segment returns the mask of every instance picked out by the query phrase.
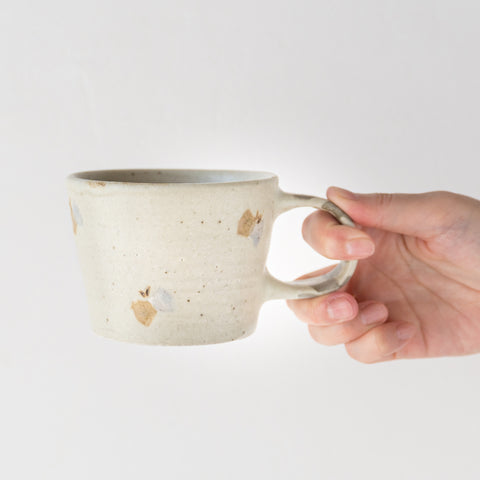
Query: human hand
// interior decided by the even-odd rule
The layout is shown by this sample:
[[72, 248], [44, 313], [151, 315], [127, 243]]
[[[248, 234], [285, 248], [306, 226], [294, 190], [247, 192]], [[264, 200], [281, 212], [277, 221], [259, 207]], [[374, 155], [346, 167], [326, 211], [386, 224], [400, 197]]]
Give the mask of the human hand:
[[[301, 320], [307, 322], [310, 334], [318, 342], [325, 345], [345, 344], [346, 350], [351, 357], [365, 363], [370, 363], [401, 358], [412, 358], [470, 354], [480, 352], [480, 200], [447, 192], [433, 192], [421, 194], [355, 194], [332, 186], [327, 193], [327, 197], [350, 215], [359, 227], [357, 229], [342, 225], [326, 212], [317, 210], [305, 219], [302, 232], [306, 241], [323, 256], [342, 260], [361, 259], [350, 282], [340, 290], [325, 296], [299, 300], [288, 300], [287, 304]], [[299, 277], [306, 278], [324, 273], [327, 268]]]

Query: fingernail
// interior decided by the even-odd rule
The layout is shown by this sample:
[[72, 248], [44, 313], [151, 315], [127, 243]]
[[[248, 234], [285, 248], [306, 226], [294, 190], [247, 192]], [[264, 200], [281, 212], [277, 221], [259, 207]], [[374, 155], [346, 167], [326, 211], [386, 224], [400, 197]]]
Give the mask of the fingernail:
[[352, 318], [354, 315], [354, 309], [351, 303], [343, 297], [339, 297], [328, 301], [327, 308], [327, 312], [330, 318], [335, 321], [347, 320]]
[[402, 341], [404, 341], [410, 338], [415, 334], [416, 328], [414, 325], [407, 323], [403, 323], [397, 327], [396, 332], [397, 338]]
[[354, 200], [358, 197], [357, 196], [356, 194], [348, 190], [338, 187], [333, 186], [335, 187], [331, 187], [331, 189], [335, 195], [348, 200]]
[[385, 319], [388, 315], [388, 311], [386, 307], [382, 304], [370, 304], [363, 309], [359, 314], [361, 322], [365, 325], [371, 325], [379, 322]]
[[358, 238], [350, 240], [346, 243], [346, 251], [349, 256], [360, 257], [367, 257], [373, 254], [375, 250], [375, 245], [373, 241], [367, 238]]

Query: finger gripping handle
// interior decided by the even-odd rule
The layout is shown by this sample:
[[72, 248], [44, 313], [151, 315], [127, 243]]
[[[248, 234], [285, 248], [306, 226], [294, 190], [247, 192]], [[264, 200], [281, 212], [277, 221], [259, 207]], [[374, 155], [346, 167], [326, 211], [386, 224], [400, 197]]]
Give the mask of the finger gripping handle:
[[[325, 274], [319, 276], [298, 280], [288, 282], [284, 282], [272, 276], [266, 268], [265, 272], [266, 278], [265, 300], [278, 299], [294, 299], [309, 298], [328, 294], [339, 289], [349, 281], [355, 270], [358, 262], [355, 260], [343, 261], [336, 265], [334, 269]], [[351, 227], [355, 227], [353, 220], [342, 210], [336, 205], [328, 200], [322, 198], [311, 196], [287, 193], [280, 190], [279, 193], [276, 206], [276, 216], [284, 212], [295, 208], [308, 206], [320, 209], [326, 211], [336, 218], [340, 223]]]

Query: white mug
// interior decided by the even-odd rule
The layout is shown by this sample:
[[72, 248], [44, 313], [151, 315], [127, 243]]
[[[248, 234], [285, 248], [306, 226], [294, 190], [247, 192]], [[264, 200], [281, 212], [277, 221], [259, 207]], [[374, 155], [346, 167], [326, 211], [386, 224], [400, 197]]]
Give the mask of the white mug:
[[99, 335], [123, 341], [145, 344], [180, 345], [212, 344], [240, 339], [254, 332], [261, 303], [273, 299], [298, 299], [323, 295], [339, 289], [352, 277], [357, 261], [343, 261], [327, 274], [303, 280], [283, 282], [273, 277], [265, 267], [273, 222], [278, 215], [292, 208], [310, 206], [328, 211], [342, 224], [354, 226], [352, 220], [334, 204], [322, 198], [286, 193], [279, 189], [277, 175], [267, 172], [215, 170], [135, 170], [94, 171], [75, 173], [67, 178], [70, 208], [80, 264], [85, 284], [92, 329]]

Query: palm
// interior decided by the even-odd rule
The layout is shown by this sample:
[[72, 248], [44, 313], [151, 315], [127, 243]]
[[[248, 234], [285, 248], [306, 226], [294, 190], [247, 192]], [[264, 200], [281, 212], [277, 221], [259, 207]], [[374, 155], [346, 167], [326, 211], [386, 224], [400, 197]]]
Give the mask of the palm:
[[[407, 321], [415, 324], [418, 328], [417, 334], [402, 350], [397, 353], [397, 357], [418, 357], [468, 354], [480, 351], [480, 306], [478, 300], [480, 292], [480, 285], [469, 284], [468, 279], [475, 274], [472, 263], [468, 260], [470, 252], [451, 248], [451, 239], [438, 239], [428, 242], [420, 241], [414, 237], [397, 234], [371, 228], [364, 229], [376, 241], [376, 253], [371, 257], [359, 262], [357, 271], [346, 289], [360, 301], [375, 300], [385, 304], [389, 311], [389, 321]], [[472, 250], [470, 257], [475, 256]]]

